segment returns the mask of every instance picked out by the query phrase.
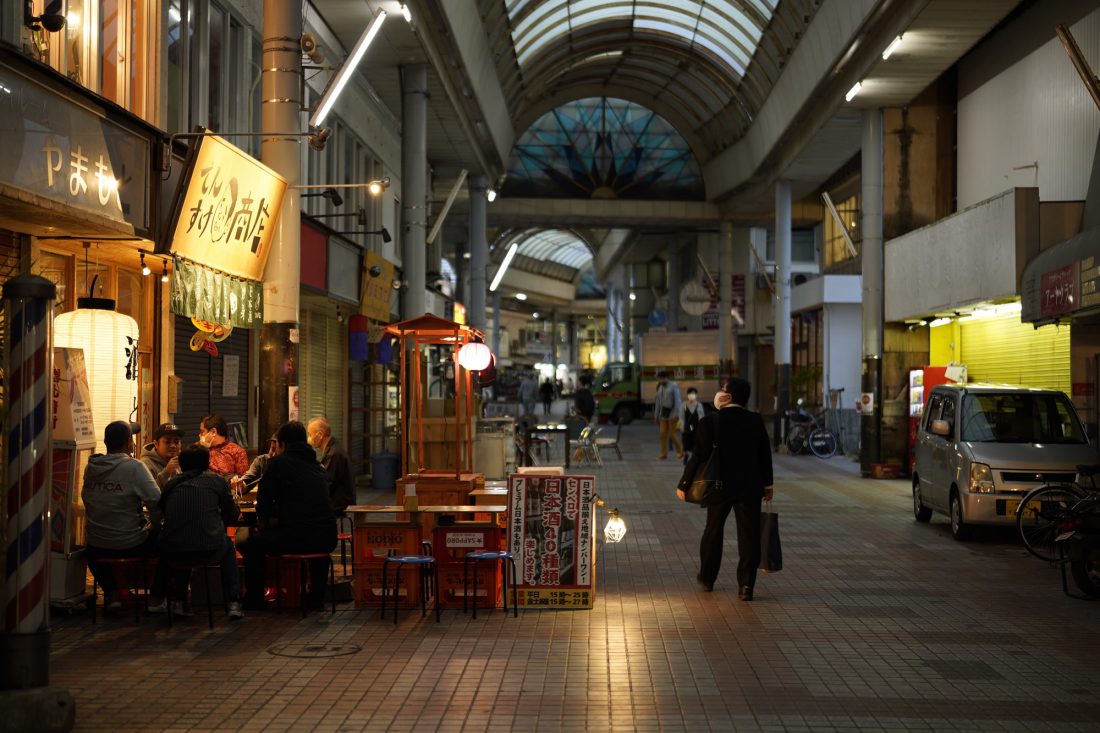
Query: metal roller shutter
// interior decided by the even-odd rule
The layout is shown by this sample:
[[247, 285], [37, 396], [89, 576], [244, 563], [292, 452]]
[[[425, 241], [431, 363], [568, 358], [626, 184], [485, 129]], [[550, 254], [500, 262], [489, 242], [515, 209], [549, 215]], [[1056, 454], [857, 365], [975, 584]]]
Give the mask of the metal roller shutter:
[[345, 423], [346, 403], [345, 372], [347, 368], [346, 343], [344, 324], [337, 320], [337, 306], [333, 301], [316, 298], [303, 299], [302, 319], [302, 333], [300, 383], [302, 412], [300, 416], [303, 423], [314, 417], [323, 416], [330, 421], [334, 435], [347, 447]]
[[[183, 440], [186, 445], [197, 440], [199, 422], [206, 414], [220, 414], [228, 423], [247, 422], [249, 375], [248, 357], [249, 330], [236, 328], [228, 338], [217, 344], [220, 356], [212, 357], [204, 351], [191, 351], [190, 340], [197, 330], [189, 318], [175, 315], [175, 374], [184, 380], [179, 408], [173, 419], [184, 432]], [[224, 362], [223, 355], [240, 355], [240, 370], [238, 376], [237, 397], [222, 396]], [[256, 448], [256, 436], [248, 436], [249, 448]]]
[[1029, 324], [1020, 322], [1018, 313], [960, 323], [961, 360], [967, 367], [968, 379], [973, 382], [992, 382], [1055, 389], [1071, 394], [1070, 354], [1070, 327], [1066, 325], [1050, 325], [1035, 329]]

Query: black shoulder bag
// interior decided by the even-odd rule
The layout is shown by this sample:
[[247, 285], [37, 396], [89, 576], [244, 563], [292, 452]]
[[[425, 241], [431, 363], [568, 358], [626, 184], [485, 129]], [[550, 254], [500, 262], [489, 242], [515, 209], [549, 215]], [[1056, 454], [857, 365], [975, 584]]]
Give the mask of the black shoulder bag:
[[707, 459], [697, 470], [685, 492], [685, 501], [705, 506], [715, 503], [724, 496], [723, 482], [721, 476], [721, 464], [718, 446], [715, 442]]

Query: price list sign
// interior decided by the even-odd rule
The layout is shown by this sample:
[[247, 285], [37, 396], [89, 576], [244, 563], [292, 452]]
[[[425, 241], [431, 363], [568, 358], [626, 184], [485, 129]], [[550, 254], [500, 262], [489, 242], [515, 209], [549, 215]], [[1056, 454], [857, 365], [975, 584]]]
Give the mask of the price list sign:
[[595, 476], [560, 476], [525, 474], [511, 474], [509, 480], [508, 543], [517, 564], [519, 605], [528, 608], [592, 608], [595, 597], [594, 558], [595, 544], [593, 508]]

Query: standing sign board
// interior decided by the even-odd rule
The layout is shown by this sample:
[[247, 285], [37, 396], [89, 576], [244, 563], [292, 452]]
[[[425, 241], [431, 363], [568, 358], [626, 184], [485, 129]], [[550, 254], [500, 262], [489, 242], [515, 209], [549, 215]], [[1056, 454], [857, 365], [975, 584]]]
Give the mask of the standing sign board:
[[560, 476], [525, 474], [511, 474], [509, 481], [508, 542], [518, 566], [518, 606], [533, 608], [592, 608], [595, 600], [594, 554], [595, 550], [594, 519], [595, 476]]

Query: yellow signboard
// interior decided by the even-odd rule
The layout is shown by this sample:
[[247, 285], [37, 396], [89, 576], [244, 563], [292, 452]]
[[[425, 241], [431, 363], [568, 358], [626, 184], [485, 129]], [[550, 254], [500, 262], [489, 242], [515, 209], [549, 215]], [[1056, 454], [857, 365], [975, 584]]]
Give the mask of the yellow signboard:
[[261, 280], [283, 197], [287, 188], [287, 181], [254, 158], [217, 136], [202, 137], [192, 155], [180, 185], [183, 192], [176, 200], [169, 251], [181, 257], [231, 275], [252, 280]]
[[362, 284], [361, 304], [360, 309], [362, 314], [376, 321], [387, 322], [391, 321], [391, 299], [394, 293], [393, 284], [395, 276], [395, 269], [394, 264], [373, 251], [368, 250], [363, 253], [363, 262], [364, 274], [361, 280]]

